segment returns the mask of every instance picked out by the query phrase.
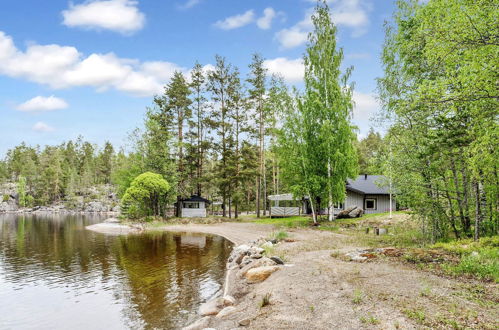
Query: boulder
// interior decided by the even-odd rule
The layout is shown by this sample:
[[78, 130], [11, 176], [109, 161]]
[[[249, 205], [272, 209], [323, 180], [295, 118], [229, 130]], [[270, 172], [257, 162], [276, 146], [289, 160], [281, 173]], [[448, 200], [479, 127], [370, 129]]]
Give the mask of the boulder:
[[244, 318], [246, 319], [242, 319], [237, 323], [241, 326], [248, 326], [250, 324], [251, 320], [248, 318]]
[[256, 283], [261, 282], [265, 280], [274, 272], [280, 269], [279, 268], [278, 266], [261, 266], [263, 267], [259, 267], [251, 269], [247, 272], [245, 276], [249, 283]]
[[216, 316], [216, 318], [222, 318], [235, 312], [236, 310], [236, 308], [232, 306], [228, 306], [221, 310]]
[[211, 300], [201, 305], [199, 309], [199, 312], [201, 316], [209, 316], [218, 314], [222, 309], [224, 306], [224, 300], [221, 298], [218, 298]]
[[363, 212], [364, 212], [363, 209], [356, 207], [358, 208], [356, 208], [349, 213], [348, 212], [348, 217], [353, 218], [357, 218], [361, 216], [362, 216]]
[[182, 328], [182, 330], [201, 330], [207, 328], [209, 324], [210, 319], [209, 315], [198, 320], [190, 325], [186, 327]]
[[278, 265], [284, 265], [284, 261], [280, 258], [276, 256], [272, 256], [270, 259], [276, 263]]
[[363, 212], [364, 212], [363, 209], [356, 206], [352, 207], [350, 207], [344, 210], [340, 211], [336, 217], [337, 219], [346, 218], [356, 218], [362, 216]]
[[105, 220], [104, 219], [104, 223], [120, 223], [121, 221], [119, 219], [115, 218], [109, 218]]
[[273, 243], [269, 241], [266, 242], [261, 245], [262, 248], [271, 248], [273, 247]]
[[238, 273], [240, 277], [244, 277], [246, 274], [250, 269], [265, 266], [274, 266], [276, 263], [272, 260], [271, 259], [266, 257], [263, 257], [259, 259], [254, 259], [251, 263], [243, 267]]
[[223, 300], [223, 305], [226, 306], [231, 306], [235, 305], [236, 301], [235, 298], [229, 295], [227, 295], [222, 298]]

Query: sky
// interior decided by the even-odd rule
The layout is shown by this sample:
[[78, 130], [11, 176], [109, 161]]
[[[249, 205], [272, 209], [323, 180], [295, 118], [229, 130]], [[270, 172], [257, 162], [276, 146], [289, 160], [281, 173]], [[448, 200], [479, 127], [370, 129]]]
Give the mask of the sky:
[[[266, 59], [265, 66], [272, 73], [280, 73], [290, 85], [302, 87], [303, 70], [302, 57], [305, 49], [307, 33], [311, 30], [310, 16], [315, 3], [311, 0], [92, 0], [49, 0], [1, 0], [0, 5], [0, 159], [4, 156], [7, 150], [23, 142], [32, 145], [56, 144], [82, 136], [89, 141], [101, 145], [107, 140], [117, 146], [123, 146], [129, 133], [135, 128], [141, 126], [146, 108], [152, 104], [153, 96], [161, 92], [175, 70], [188, 73], [196, 61], [210, 68], [216, 54], [224, 56], [246, 76], [252, 53], [258, 52]], [[391, 17], [394, 7], [392, 0], [329, 0], [333, 19], [338, 28], [338, 45], [344, 49], [345, 58], [343, 67], [354, 66], [351, 80], [355, 83], [354, 97], [355, 105], [353, 121], [359, 128], [359, 136], [365, 136], [371, 126], [379, 130], [372, 118], [380, 108], [376, 100], [376, 78], [383, 75], [379, 58], [384, 37], [383, 22]]]

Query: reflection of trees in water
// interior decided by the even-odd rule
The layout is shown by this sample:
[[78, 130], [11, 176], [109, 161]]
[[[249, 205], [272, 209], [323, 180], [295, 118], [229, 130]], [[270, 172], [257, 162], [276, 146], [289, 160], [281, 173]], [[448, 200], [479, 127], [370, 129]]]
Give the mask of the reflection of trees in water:
[[[220, 288], [223, 280], [225, 260], [228, 256], [229, 244], [223, 238], [207, 236], [205, 248], [200, 248], [194, 245], [182, 244], [181, 236], [170, 233], [157, 233], [150, 236], [136, 236], [120, 237], [117, 259], [119, 265], [125, 271], [128, 281], [125, 289], [130, 290], [130, 294], [124, 294], [131, 301], [126, 305], [138, 311], [142, 319], [149, 327], [168, 328], [176, 326], [195, 310], [199, 302], [203, 300], [206, 289], [202, 285], [209, 282], [214, 288], [214, 292]], [[131, 309], [123, 312], [130, 318], [134, 314]]]
[[87, 231], [83, 227], [95, 221], [82, 216], [41, 217], [33, 215], [27, 216], [0, 217], [0, 267], [4, 268], [4, 276], [7, 281], [19, 286], [36, 281], [48, 286], [59, 286], [63, 283], [74, 289], [85, 287], [95, 287], [97, 282], [103, 282], [106, 289], [112, 289], [115, 297], [123, 306], [123, 315], [129, 325], [139, 326], [165, 328], [178, 326], [179, 322], [185, 322], [185, 317], [194, 315], [197, 305], [221, 288], [225, 270], [225, 262], [230, 251], [230, 243], [222, 237], [186, 234], [158, 233], [147, 235], [119, 236], [112, 237]]

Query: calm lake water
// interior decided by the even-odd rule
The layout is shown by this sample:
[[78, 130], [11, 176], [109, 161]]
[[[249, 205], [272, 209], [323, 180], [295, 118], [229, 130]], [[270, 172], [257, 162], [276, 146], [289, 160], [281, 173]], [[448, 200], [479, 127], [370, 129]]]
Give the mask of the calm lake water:
[[230, 242], [221, 237], [199, 234], [182, 234], [162, 232], [127, 236], [110, 236], [85, 230], [85, 226], [103, 221], [102, 217], [80, 216], [0, 215], [0, 329], [160, 329], [176, 329], [195, 319], [198, 306], [218, 293], [222, 288], [225, 271], [225, 264], [232, 246]]

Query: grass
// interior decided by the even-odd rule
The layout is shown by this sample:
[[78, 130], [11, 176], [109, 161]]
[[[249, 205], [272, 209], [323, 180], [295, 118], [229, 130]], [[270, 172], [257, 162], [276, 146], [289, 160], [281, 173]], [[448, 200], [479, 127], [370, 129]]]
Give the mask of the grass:
[[426, 317], [424, 310], [420, 309], [405, 309], [403, 312], [405, 315], [411, 319], [415, 320], [416, 322], [420, 324], [424, 324]]
[[363, 298], [363, 294], [361, 290], [357, 289], [356, 288], [353, 294], [352, 302], [355, 304], [360, 304], [362, 302]]
[[274, 225], [278, 227], [295, 228], [300, 227], [306, 227], [312, 224], [312, 220], [310, 217], [302, 216], [292, 216], [294, 217], [282, 218], [272, 218], [268, 217], [254, 218], [257, 220], [249, 220], [252, 222], [262, 224], [270, 224]]
[[285, 231], [279, 230], [281, 231], [274, 232], [270, 235], [270, 239], [274, 239], [278, 241], [282, 241], [283, 240], [289, 236], [289, 234]]
[[260, 302], [259, 303], [259, 307], [262, 308], [266, 306], [270, 305], [270, 299], [272, 295], [271, 293], [266, 293], [262, 298]]
[[469, 275], [480, 279], [493, 281], [499, 284], [499, 236], [485, 237], [475, 242], [470, 239], [460, 240], [444, 243], [438, 243], [432, 246], [459, 256], [459, 261], [456, 263], [446, 263], [441, 266], [448, 274], [455, 275]]
[[360, 321], [365, 324], [370, 324], [375, 325], [380, 323], [380, 322], [377, 318], [370, 314], [366, 315], [368, 316], [364, 316], [360, 317]]

